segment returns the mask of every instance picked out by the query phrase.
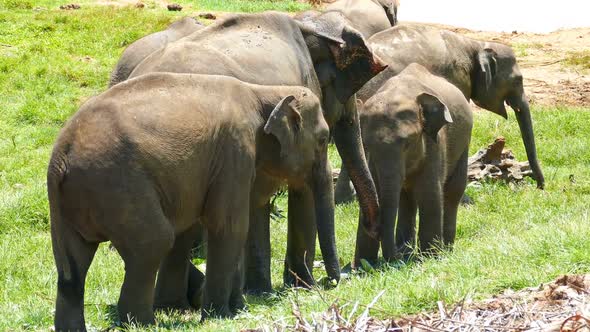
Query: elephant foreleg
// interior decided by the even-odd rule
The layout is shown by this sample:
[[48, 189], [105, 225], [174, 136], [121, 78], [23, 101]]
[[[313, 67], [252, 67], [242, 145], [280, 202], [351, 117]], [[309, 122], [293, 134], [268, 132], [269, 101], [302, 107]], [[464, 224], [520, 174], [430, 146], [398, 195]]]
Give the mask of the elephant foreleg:
[[421, 251], [426, 254], [431, 254], [442, 241], [443, 225], [443, 217], [442, 210], [443, 208], [442, 185], [438, 179], [432, 176], [425, 175], [421, 177], [423, 181], [417, 181], [416, 186], [417, 189], [415, 193], [418, 207], [419, 221], [419, 225], [418, 238]]
[[247, 293], [260, 294], [272, 291], [270, 268], [271, 255], [270, 234], [269, 228], [270, 224], [270, 202], [267, 201], [262, 207], [251, 207], [250, 212], [250, 220], [246, 250], [245, 265], [246, 263], [245, 290]]
[[315, 283], [312, 272], [315, 253], [316, 236], [317, 230], [314, 211], [313, 193], [306, 187], [300, 189], [289, 188], [288, 199], [288, 230], [287, 251], [285, 261], [285, 266], [283, 276], [285, 284], [290, 286], [305, 287], [313, 285]]
[[457, 214], [459, 206], [467, 184], [468, 151], [465, 151], [457, 163], [455, 169], [445, 184], [444, 193], [444, 206], [443, 229], [443, 237], [444, 243], [447, 248], [451, 249], [455, 239], [456, 231]]
[[348, 203], [354, 201], [355, 197], [355, 191], [345, 166], [343, 163], [337, 181], [335, 188], [335, 204], [343, 204]]
[[374, 264], [378, 261], [379, 245], [380, 245], [379, 241], [369, 236], [366, 232], [363, 226], [364, 223], [363, 218], [365, 218], [362, 212], [363, 211], [359, 211], [359, 222], [357, 228], [357, 233], [355, 251], [355, 255], [353, 263], [353, 268], [357, 268], [361, 267], [361, 259], [367, 260], [370, 264]]

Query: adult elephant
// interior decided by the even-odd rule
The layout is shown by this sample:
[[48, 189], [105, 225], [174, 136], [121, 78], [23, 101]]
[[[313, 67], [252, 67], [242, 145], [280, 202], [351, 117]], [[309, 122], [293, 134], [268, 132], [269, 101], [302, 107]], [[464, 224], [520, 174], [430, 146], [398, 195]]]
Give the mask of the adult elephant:
[[[389, 67], [369, 82], [358, 92], [357, 97], [364, 102], [375, 94], [388, 79], [397, 75], [412, 63], [417, 63], [425, 67], [434, 74], [443, 77], [460, 89], [467, 99], [473, 100], [476, 105], [507, 118], [505, 103], [514, 109], [530, 165], [538, 188], [544, 188], [544, 177], [538, 160], [529, 105], [523, 86], [523, 77], [518, 66], [513, 50], [508, 45], [471, 39], [449, 31], [418, 23], [399, 25], [379, 33], [370, 38], [368, 42], [374, 53], [386, 62]], [[338, 180], [335, 196], [337, 204], [352, 200], [353, 195], [347, 177], [346, 166]]]
[[175, 41], [205, 27], [192, 17], [185, 17], [170, 24], [165, 30], [156, 32], [143, 37], [129, 45], [122, 54], [111, 74], [109, 82], [109, 87], [126, 80], [137, 65], [153, 52], [163, 47], [167, 44]]
[[[368, 81], [386, 67], [373, 55], [362, 36], [340, 13], [332, 12], [319, 15], [303, 22], [299, 22], [284, 14], [272, 12], [258, 14], [238, 14], [225, 18], [150, 55], [132, 72], [131, 77], [153, 72], [169, 72], [215, 74], [232, 76], [246, 82], [264, 85], [294, 85], [307, 87], [320, 98], [326, 120], [333, 134], [337, 148], [351, 174], [351, 178], [359, 195], [361, 209], [368, 218], [364, 228], [375, 238], [378, 232], [378, 201], [375, 187], [367, 166], [361, 143], [359, 121], [353, 94]], [[316, 237], [316, 224], [322, 254], [328, 276], [339, 281], [340, 271], [335, 244], [333, 206], [325, 197], [314, 197], [313, 192], [321, 192], [305, 184], [295, 185], [289, 184], [288, 239], [283, 281], [288, 285], [310, 285], [314, 283], [312, 271]], [[269, 224], [270, 206], [268, 194], [276, 191], [279, 183], [274, 180], [277, 169], [272, 167], [258, 169], [250, 205], [250, 228], [247, 246], [246, 290], [254, 293], [271, 292], [270, 265], [270, 243]], [[319, 178], [314, 182], [322, 186], [322, 195], [333, 197], [330, 178]], [[317, 220], [313, 211], [319, 211], [323, 218]]]
[[[377, 33], [397, 25], [397, 9], [399, 4], [399, 0], [339, 0], [330, 4], [325, 7], [325, 12], [334, 11], [340, 12], [349, 20], [353, 27], [360, 31], [366, 39]], [[320, 12], [311, 10], [297, 14], [294, 18], [301, 21], [320, 14]]]

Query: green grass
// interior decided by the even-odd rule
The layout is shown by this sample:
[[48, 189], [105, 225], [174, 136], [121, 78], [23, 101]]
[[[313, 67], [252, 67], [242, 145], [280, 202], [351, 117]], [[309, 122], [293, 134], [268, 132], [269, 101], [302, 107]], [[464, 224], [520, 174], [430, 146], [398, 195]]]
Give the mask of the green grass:
[[565, 62], [565, 64], [571, 66], [579, 68], [586, 70], [590, 70], [590, 50], [585, 51], [569, 52], [566, 57]]
[[[125, 46], [142, 35], [162, 28], [181, 14], [155, 9], [88, 7], [75, 11], [13, 9], [4, 11], [11, 0], [0, 0], [0, 171], [0, 330], [47, 330], [52, 324], [56, 286], [56, 274], [51, 250], [45, 182], [46, 167], [53, 142], [60, 128], [84, 100], [105, 89], [110, 70]], [[533, 107], [538, 150], [547, 181], [546, 191], [537, 190], [531, 181], [519, 186], [486, 183], [482, 186], [469, 187], [468, 192], [476, 204], [460, 208], [457, 243], [453, 252], [445, 253], [439, 258], [397, 267], [384, 268], [369, 275], [354, 275], [334, 289], [323, 292], [328, 302], [338, 299], [341, 304], [357, 301], [367, 305], [382, 289], [386, 291], [371, 314], [384, 318], [435, 308], [437, 299], [452, 303], [466, 297], [483, 298], [506, 289], [533, 286], [564, 273], [582, 273], [590, 271], [590, 230], [588, 223], [590, 192], [590, 109]], [[328, 308], [316, 292], [280, 290], [287, 224], [284, 220], [272, 221], [272, 269], [274, 285], [280, 292], [270, 298], [247, 297], [249, 310], [233, 320], [213, 320], [203, 326], [198, 323], [198, 314], [158, 314], [160, 330], [203, 328], [210, 331], [231, 330], [269, 324], [282, 318], [291, 323], [291, 301], [297, 301], [306, 317]], [[101, 245], [89, 272], [86, 289], [85, 310], [89, 327], [100, 329], [108, 328], [115, 320], [115, 306], [123, 278], [123, 264], [117, 253]], [[478, 112], [473, 135], [472, 152], [490, 143], [497, 135], [503, 135], [519, 159], [526, 159], [514, 115], [507, 122], [488, 112]], [[338, 250], [343, 265], [352, 260], [358, 211], [355, 203], [336, 209]], [[32, 2], [33, 8], [40, 4], [54, 9], [56, 1]], [[338, 162], [333, 148], [329, 154], [336, 167]], [[278, 199], [281, 208], [286, 210], [286, 198]], [[318, 278], [324, 274], [321, 268], [313, 272]], [[279, 7], [282, 2], [271, 2]]]

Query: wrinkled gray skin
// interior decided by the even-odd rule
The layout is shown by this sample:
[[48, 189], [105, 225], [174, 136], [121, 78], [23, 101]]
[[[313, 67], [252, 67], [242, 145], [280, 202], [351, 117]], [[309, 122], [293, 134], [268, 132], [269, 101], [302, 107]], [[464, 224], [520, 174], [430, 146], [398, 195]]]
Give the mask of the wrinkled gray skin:
[[[434, 74], [445, 78], [461, 90], [465, 97], [472, 100], [479, 106], [506, 118], [505, 103], [514, 108], [529, 162], [539, 189], [544, 188], [544, 178], [537, 155], [532, 122], [528, 100], [523, 87], [523, 78], [511, 48], [504, 44], [474, 40], [452, 32], [421, 24], [402, 24], [377, 34], [369, 39], [369, 45], [375, 53], [389, 65], [387, 69], [368, 83], [357, 93], [357, 97], [364, 101], [371, 97], [390, 77], [396, 75], [413, 62], [421, 64]], [[353, 195], [344, 171], [343, 176], [338, 181], [335, 193], [337, 203], [353, 200]]]
[[[382, 239], [381, 246], [384, 258], [388, 261], [396, 259], [400, 253], [407, 258], [412, 249], [415, 239], [416, 213], [420, 214], [418, 239], [422, 252], [429, 252], [440, 242], [451, 247], [455, 237], [457, 210], [467, 182], [467, 163], [473, 118], [470, 107], [460, 90], [441, 77], [432, 75], [422, 66], [413, 63], [398, 75], [386, 81], [374, 95], [367, 100], [360, 112], [362, 133], [370, 168], [377, 187], [381, 206]], [[358, 267], [361, 258], [372, 262], [376, 261], [380, 242], [367, 237], [362, 230], [357, 235], [357, 241], [354, 264]]]
[[165, 30], [161, 31], [145, 36], [129, 45], [124, 51], [111, 74], [109, 82], [109, 87], [126, 80], [137, 65], [143, 61], [148, 56], [155, 51], [163, 47], [167, 44], [182, 38], [200, 29], [205, 27], [192, 17], [185, 17], [174, 22]]
[[[57, 331], [85, 330], [84, 313], [84, 285], [87, 272], [99, 243], [110, 240], [125, 262], [125, 277], [118, 303], [119, 318], [142, 324], [154, 324], [153, 307], [189, 308], [186, 289], [189, 276], [186, 251], [190, 248], [194, 233], [203, 227], [208, 235], [207, 268], [203, 298], [203, 318], [210, 316], [228, 317], [244, 307], [242, 293], [243, 284], [242, 257], [247, 237], [251, 191], [257, 170], [271, 170], [274, 181], [300, 186], [307, 185], [319, 199], [331, 199], [332, 195], [322, 192], [325, 184], [314, 182], [329, 175], [330, 167], [326, 157], [329, 129], [323, 117], [319, 100], [309, 89], [298, 87], [256, 86], [223, 76], [156, 73], [126, 81], [85, 103], [59, 134], [49, 165], [47, 181], [50, 206], [52, 242], [58, 274], [58, 291], [56, 304], [55, 325]], [[155, 290], [156, 272], [166, 266], [168, 275], [159, 274]], [[185, 282], [176, 283], [174, 275]], [[186, 256], [177, 257], [180, 250]]]
[[[397, 16], [398, 0], [338, 0], [326, 6], [324, 12], [333, 11], [339, 12], [343, 14], [357, 30], [361, 32], [366, 39], [377, 33], [393, 26], [397, 25]], [[310, 10], [295, 15], [294, 18], [302, 21], [320, 14], [318, 11]]]
[[[378, 232], [378, 202], [375, 187], [367, 166], [362, 147], [354, 94], [365, 83], [384, 68], [366, 46], [361, 34], [352, 27], [341, 14], [333, 12], [319, 15], [305, 22], [299, 22], [284, 14], [268, 12], [259, 14], [240, 14], [228, 17], [167, 46], [151, 55], [134, 70], [131, 77], [151, 72], [175, 72], [217, 74], [232, 76], [246, 82], [265, 85], [288, 85], [305, 86], [321, 99], [325, 118], [333, 133], [338, 150], [351, 173], [351, 178], [359, 195], [360, 206], [367, 217], [365, 228], [374, 238]], [[328, 203], [327, 195], [333, 196], [330, 177], [315, 180], [326, 185], [322, 190], [326, 196], [314, 197], [312, 187], [289, 185], [289, 229], [283, 281], [288, 285], [313, 285], [314, 281], [312, 274], [315, 251], [316, 229], [327, 273], [331, 279], [339, 280], [340, 272], [334, 237], [333, 201]], [[245, 288], [252, 293], [271, 292], [270, 268], [270, 240], [269, 227], [270, 205], [268, 196], [278, 190], [279, 184], [273, 177], [274, 169], [258, 170], [250, 207], [250, 229], [247, 247]], [[294, 272], [303, 282], [294, 277]], [[314, 213], [317, 209], [323, 213]]]

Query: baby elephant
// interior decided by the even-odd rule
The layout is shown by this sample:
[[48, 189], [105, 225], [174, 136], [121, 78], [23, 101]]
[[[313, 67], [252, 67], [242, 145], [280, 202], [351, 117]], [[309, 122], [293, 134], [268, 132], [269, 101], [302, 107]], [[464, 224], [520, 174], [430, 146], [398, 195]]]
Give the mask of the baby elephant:
[[[454, 240], [458, 206], [466, 185], [468, 152], [472, 126], [472, 113], [469, 105], [460, 90], [442, 78], [432, 75], [422, 66], [414, 64], [409, 66], [399, 75], [390, 79], [364, 104], [361, 114], [362, 137], [369, 160], [370, 169], [376, 184], [381, 205], [382, 250], [385, 260], [393, 260], [399, 251], [407, 256], [415, 238], [415, 218], [418, 210], [420, 223], [418, 237], [421, 250], [430, 251], [439, 240], [450, 246]], [[357, 267], [361, 259], [376, 260], [380, 244], [369, 238], [363, 230], [358, 229], [355, 262]], [[397, 229], [394, 223], [397, 215]]]
[[[60, 133], [50, 160], [47, 179], [50, 208], [52, 243], [58, 274], [58, 286], [55, 317], [56, 330], [85, 330], [83, 293], [85, 277], [99, 243], [110, 240], [125, 262], [125, 276], [118, 303], [120, 319], [143, 324], [154, 323], [153, 304], [186, 302], [187, 257], [177, 254], [190, 250], [194, 233], [203, 227], [208, 235], [207, 268], [202, 303], [204, 316], [229, 316], [242, 307], [242, 254], [248, 231], [250, 192], [257, 168], [264, 168], [271, 162], [277, 176], [289, 180], [306, 177], [317, 164], [319, 156], [326, 155], [329, 130], [316, 96], [307, 88], [259, 86], [244, 83], [230, 77], [163, 73], [145, 75], [119, 84], [84, 104]], [[180, 282], [171, 282], [174, 278], [165, 273], [180, 275]], [[159, 268], [157, 290], [153, 286]]]

